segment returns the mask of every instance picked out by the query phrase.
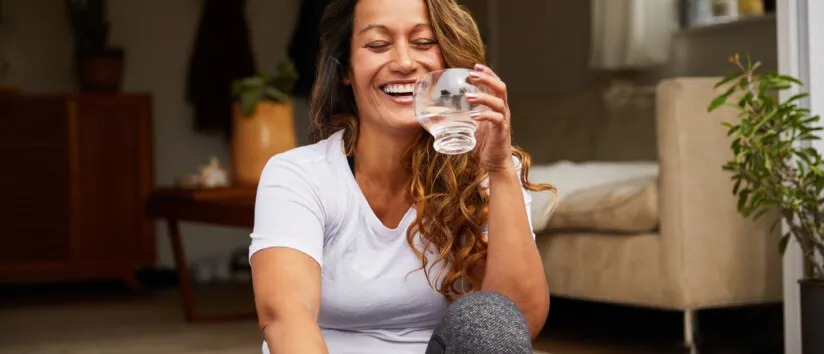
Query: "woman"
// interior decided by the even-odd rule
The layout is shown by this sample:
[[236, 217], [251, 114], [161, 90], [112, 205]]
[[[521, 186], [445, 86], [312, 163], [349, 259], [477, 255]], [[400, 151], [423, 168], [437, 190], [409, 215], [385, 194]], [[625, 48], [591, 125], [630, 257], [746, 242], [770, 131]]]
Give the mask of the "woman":
[[[476, 25], [470, 15], [452, 0], [338, 0], [328, 5], [321, 26], [321, 49], [310, 111], [314, 119], [313, 144], [272, 157], [260, 179], [250, 254], [256, 303], [266, 353], [350, 353], [531, 352], [530, 343], [542, 327], [548, 313], [549, 297], [540, 257], [535, 245], [528, 212], [530, 200], [526, 190], [553, 190], [551, 186], [527, 183], [528, 156], [511, 145], [506, 87], [499, 77], [484, 65], [484, 48]], [[494, 94], [480, 94], [472, 100], [492, 109], [474, 118], [479, 125], [475, 152], [455, 156], [436, 153], [432, 147], [433, 138], [416, 122], [411, 105], [411, 85], [421, 74], [449, 67], [473, 68], [473, 82], [491, 88]]]

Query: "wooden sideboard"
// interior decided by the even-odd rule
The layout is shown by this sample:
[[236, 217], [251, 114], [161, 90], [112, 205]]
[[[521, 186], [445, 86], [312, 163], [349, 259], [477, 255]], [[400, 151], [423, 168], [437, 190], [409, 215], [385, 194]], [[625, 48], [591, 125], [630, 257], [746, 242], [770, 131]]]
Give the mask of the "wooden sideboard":
[[155, 240], [153, 223], [145, 217], [144, 204], [153, 186], [153, 161], [151, 123], [152, 101], [150, 96], [141, 94], [95, 95], [85, 94], [0, 94], [0, 251], [0, 282], [42, 282], [93, 279], [121, 279], [139, 288], [134, 271], [142, 266], [152, 267], [155, 261]]

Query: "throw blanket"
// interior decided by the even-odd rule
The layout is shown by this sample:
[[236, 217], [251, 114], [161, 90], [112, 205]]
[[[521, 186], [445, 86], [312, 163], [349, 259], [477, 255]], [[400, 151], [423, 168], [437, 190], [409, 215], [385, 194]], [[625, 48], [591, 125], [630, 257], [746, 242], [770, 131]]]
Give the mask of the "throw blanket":
[[544, 165], [532, 165], [529, 176], [532, 182], [553, 184], [558, 190], [558, 200], [554, 201], [551, 193], [545, 192], [530, 192], [532, 199], [531, 211], [533, 227], [536, 233], [544, 230], [549, 223], [551, 217], [548, 213], [554, 202], [560, 203], [563, 198], [571, 193], [621, 181], [644, 177], [653, 178], [658, 176], [660, 166], [655, 161], [609, 162], [588, 162], [576, 163], [568, 161], [561, 161], [556, 163]]

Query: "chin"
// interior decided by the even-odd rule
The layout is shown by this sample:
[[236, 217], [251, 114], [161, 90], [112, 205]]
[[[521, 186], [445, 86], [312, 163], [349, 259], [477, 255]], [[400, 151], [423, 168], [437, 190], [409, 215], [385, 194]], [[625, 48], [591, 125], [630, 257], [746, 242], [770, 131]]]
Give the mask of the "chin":
[[404, 130], [416, 130], [423, 129], [419, 122], [417, 120], [414, 115], [414, 111], [410, 108], [411, 109], [396, 110], [388, 117], [387, 121], [389, 121], [391, 126], [397, 129]]

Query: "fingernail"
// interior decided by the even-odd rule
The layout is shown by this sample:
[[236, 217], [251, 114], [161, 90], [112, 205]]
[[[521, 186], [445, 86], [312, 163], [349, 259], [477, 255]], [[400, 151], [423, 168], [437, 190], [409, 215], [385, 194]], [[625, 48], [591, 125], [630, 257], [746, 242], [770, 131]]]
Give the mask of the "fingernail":
[[475, 79], [481, 78], [480, 77], [480, 72], [476, 71], [470, 71], [469, 73], [469, 77]]
[[470, 113], [470, 117], [472, 118], [476, 118], [480, 116], [481, 114], [481, 112], [479, 111], [473, 111]]
[[485, 66], [481, 64], [476, 64], [474, 68], [477, 71], [483, 71], [485, 70]]
[[478, 97], [477, 93], [469, 92], [467, 93], [465, 93], [465, 97], [470, 100], [473, 100], [478, 98]]

